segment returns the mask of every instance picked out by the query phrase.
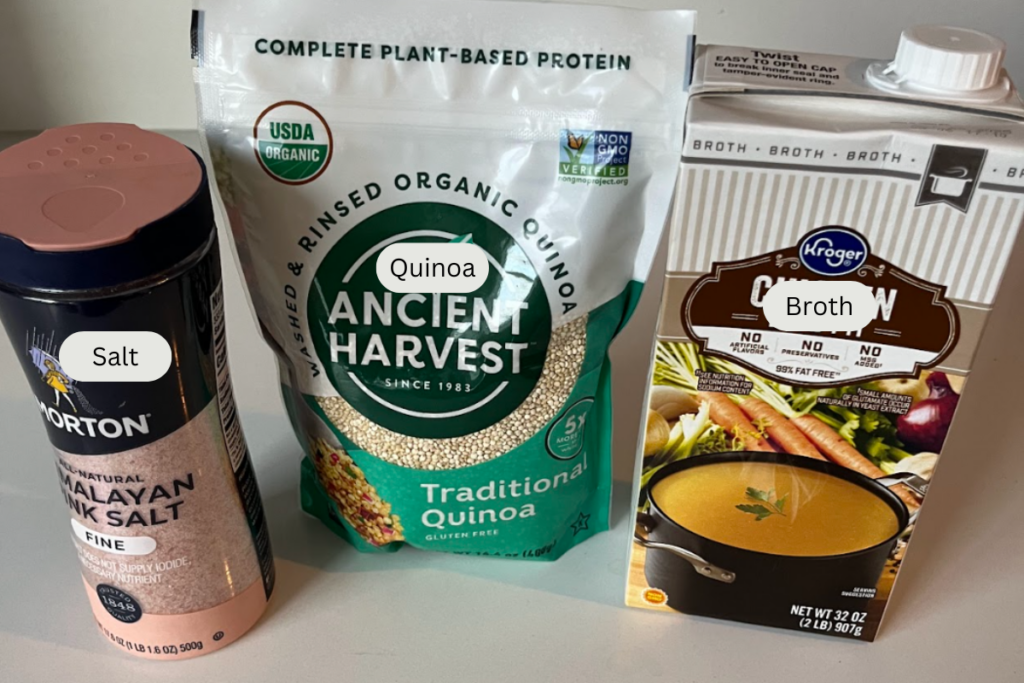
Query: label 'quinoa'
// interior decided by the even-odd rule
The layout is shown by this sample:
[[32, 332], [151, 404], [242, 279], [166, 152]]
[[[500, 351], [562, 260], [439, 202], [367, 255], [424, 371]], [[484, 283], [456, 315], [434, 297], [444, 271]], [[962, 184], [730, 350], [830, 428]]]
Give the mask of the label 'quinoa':
[[[302, 507], [361, 549], [395, 550], [404, 542], [428, 549], [471, 554], [552, 559], [607, 526], [611, 474], [608, 345], [632, 313], [651, 263], [673, 192], [691, 54], [693, 13], [490, 2], [390, 2], [386, 10], [362, 3], [303, 0], [283, 8], [269, 1], [245, 6], [212, 0], [198, 3], [194, 49], [202, 126], [257, 317], [280, 361], [285, 403], [308, 456], [302, 468]], [[399, 292], [385, 288], [376, 271], [379, 256], [389, 245], [470, 242], [487, 255], [484, 283], [470, 293]], [[413, 278], [430, 259], [408, 266]]]

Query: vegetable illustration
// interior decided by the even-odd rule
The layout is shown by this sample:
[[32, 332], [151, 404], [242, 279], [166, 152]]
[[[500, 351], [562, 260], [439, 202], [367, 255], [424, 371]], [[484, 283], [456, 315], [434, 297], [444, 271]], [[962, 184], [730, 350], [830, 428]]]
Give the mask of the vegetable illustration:
[[929, 452], [923, 452], [905, 459], [898, 463], [895, 469], [896, 472], [909, 472], [930, 480], [939, 456], [937, 453]]
[[649, 408], [659, 413], [667, 420], [673, 420], [684, 414], [696, 413], [699, 409], [699, 403], [692, 395], [677, 387], [669, 385], [657, 385], [651, 388], [649, 400]]
[[721, 427], [710, 420], [710, 406], [706, 403], [701, 405], [696, 414], [683, 415], [671, 425], [668, 441], [661, 450], [647, 458], [640, 485], [645, 486], [652, 476], [665, 465], [695, 455], [735, 450], [734, 446]]
[[910, 396], [915, 404], [919, 401], [928, 398], [930, 391], [928, 385], [924, 380], [916, 378], [898, 378], [894, 379], [886, 379], [875, 382], [875, 388], [880, 391], [908, 396]]
[[[873, 479], [884, 477], [886, 473], [851, 445], [834, 430], [813, 415], [804, 415], [794, 419], [793, 423], [825, 454], [828, 459]], [[906, 487], [902, 485], [890, 487], [907, 505], [912, 510], [916, 510], [920, 505], [914, 494]]]
[[647, 417], [646, 426], [644, 448], [644, 456], [650, 456], [659, 452], [668, 442], [670, 435], [670, 429], [668, 423], [662, 415], [655, 411], [649, 409]]
[[760, 399], [751, 397], [740, 401], [739, 407], [750, 419], [763, 425], [772, 439], [781, 446], [785, 452], [796, 455], [802, 455], [822, 460], [826, 459], [820, 452], [794, 424], [766, 402]]
[[737, 405], [725, 394], [710, 392], [699, 392], [698, 397], [701, 402], [709, 405], [711, 418], [715, 423], [721, 426], [735, 438], [741, 441], [743, 449], [754, 451], [774, 451], [771, 445], [762, 437], [760, 432]]
[[[899, 421], [892, 415], [858, 406], [859, 386], [832, 388], [794, 387], [768, 380], [724, 359], [701, 355], [693, 344], [661, 342], [657, 345], [654, 380], [666, 396], [671, 388], [694, 397], [701, 403], [701, 416], [707, 407], [711, 425], [702, 427], [698, 440], [685, 444], [680, 434], [684, 419], [696, 416], [682, 415], [672, 428], [668, 442], [659, 454], [648, 462], [642, 481], [646, 482], [663, 464], [702, 453], [732, 450], [782, 450], [788, 453], [829, 460], [872, 478], [880, 478], [896, 471], [898, 464], [920, 450], [933, 450], [913, 439], [922, 428], [928, 437], [930, 424], [921, 425], [903, 418], [918, 416], [917, 408], [949, 411], [957, 397], [944, 373], [931, 373], [926, 380], [912, 380], [929, 389], [929, 397], [921, 400]], [[749, 395], [697, 391], [702, 377], [709, 374], [719, 377], [741, 377], [749, 385]], [[913, 511], [920, 506], [919, 498], [906, 486], [896, 485], [891, 488]], [[920, 393], [918, 384], [899, 382], [887, 388]], [[949, 422], [947, 418], [939, 430], [943, 439]], [[933, 401], [946, 401], [936, 407]], [[870, 387], [879, 391], [878, 382]]]
[[937, 452], [941, 450], [960, 397], [953, 390], [945, 374], [940, 372], [934, 372], [926, 379], [930, 392], [928, 398], [917, 403], [904, 415], [897, 419], [898, 436], [907, 444], [919, 450]]

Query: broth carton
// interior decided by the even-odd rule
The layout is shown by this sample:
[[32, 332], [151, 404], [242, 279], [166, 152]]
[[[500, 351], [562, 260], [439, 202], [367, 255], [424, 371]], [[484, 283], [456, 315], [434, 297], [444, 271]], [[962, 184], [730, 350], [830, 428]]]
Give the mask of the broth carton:
[[[672, 226], [667, 273], [638, 468], [637, 513], [627, 588], [627, 604], [872, 641], [940, 454], [1024, 213], [1024, 107], [1002, 66], [1003, 42], [975, 31], [921, 26], [905, 32], [893, 62], [716, 46], [702, 47], [697, 63]], [[856, 332], [786, 332], [769, 325], [762, 303], [770, 287], [793, 280], [811, 297], [821, 283], [856, 282], [867, 287], [874, 299], [871, 321]], [[839, 327], [823, 320], [822, 331]]]

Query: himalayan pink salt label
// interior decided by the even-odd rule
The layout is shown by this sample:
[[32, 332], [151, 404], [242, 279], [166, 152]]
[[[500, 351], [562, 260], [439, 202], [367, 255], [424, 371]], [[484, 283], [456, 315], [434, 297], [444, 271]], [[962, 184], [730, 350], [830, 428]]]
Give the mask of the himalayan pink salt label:
[[[114, 643], [139, 655], [167, 657], [184, 656], [228, 644], [223, 639], [240, 635], [251, 623], [242, 626], [231, 607], [242, 594], [250, 596], [236, 605], [243, 614], [252, 614], [253, 594], [266, 604], [261, 568], [220, 427], [219, 407], [212, 401], [202, 413], [173, 434], [146, 446], [110, 455], [101, 458], [58, 452], [57, 473], [70, 512], [82, 572], [99, 623]], [[179, 617], [202, 630], [163, 638], [160, 630], [176, 621], [170, 617]], [[166, 633], [181, 632], [180, 626]]]
[[[166, 614], [185, 613], [208, 608], [225, 601], [260, 578], [260, 567], [220, 431], [217, 405], [212, 404], [180, 430], [145, 447], [103, 457], [101, 472], [96, 457], [59, 452], [57, 461], [60, 484], [74, 522], [86, 530], [102, 534], [105, 541], [90, 544], [75, 536], [86, 582], [95, 587], [106, 583], [127, 591], [137, 601], [144, 613]], [[123, 548], [151, 541], [155, 548], [146, 555], [130, 556], [104, 545], [120, 540]]]
[[[0, 314], [12, 340], [24, 350], [19, 355], [56, 454], [56, 474], [70, 517], [70, 534], [76, 546], [84, 580], [100, 629], [114, 644], [135, 655], [160, 658], [190, 657], [224, 646], [243, 634], [260, 616], [274, 585], [274, 567], [263, 510], [249, 453], [239, 421], [231, 387], [217, 251], [215, 246], [189, 270], [141, 294], [71, 304], [49, 303], [0, 294]], [[103, 375], [104, 368], [119, 372], [134, 361], [149, 374], [142, 379]]]

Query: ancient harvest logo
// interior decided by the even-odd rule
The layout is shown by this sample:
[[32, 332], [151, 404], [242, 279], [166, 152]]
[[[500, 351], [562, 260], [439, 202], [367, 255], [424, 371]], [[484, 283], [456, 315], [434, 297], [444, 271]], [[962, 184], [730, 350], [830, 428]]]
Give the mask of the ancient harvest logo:
[[330, 129], [322, 115], [310, 106], [296, 101], [284, 101], [270, 106], [257, 119], [253, 131], [256, 157], [264, 171], [274, 179], [285, 184], [298, 185], [313, 181], [325, 171], [331, 160], [333, 152], [333, 140]]
[[591, 178], [627, 178], [628, 172], [632, 135], [628, 132], [614, 131], [583, 131], [565, 129], [560, 132], [559, 176]]
[[867, 243], [859, 234], [847, 228], [836, 226], [829, 226], [812, 231], [803, 237], [798, 246], [799, 259], [807, 269], [819, 275], [834, 277], [846, 275], [855, 271], [866, 262], [869, 252]]
[[[335, 243], [318, 268], [310, 287], [306, 309], [316, 351], [335, 390], [359, 413], [387, 429], [409, 436], [434, 439], [464, 436], [495, 424], [519, 407], [541, 379], [551, 333], [551, 313], [547, 296], [533, 264], [512, 237], [490, 219], [467, 209], [449, 204], [418, 202], [391, 207], [362, 221]], [[467, 236], [486, 253], [490, 265], [486, 281], [470, 294], [393, 293], [380, 284], [376, 271], [377, 256], [390, 244], [444, 242]]]

